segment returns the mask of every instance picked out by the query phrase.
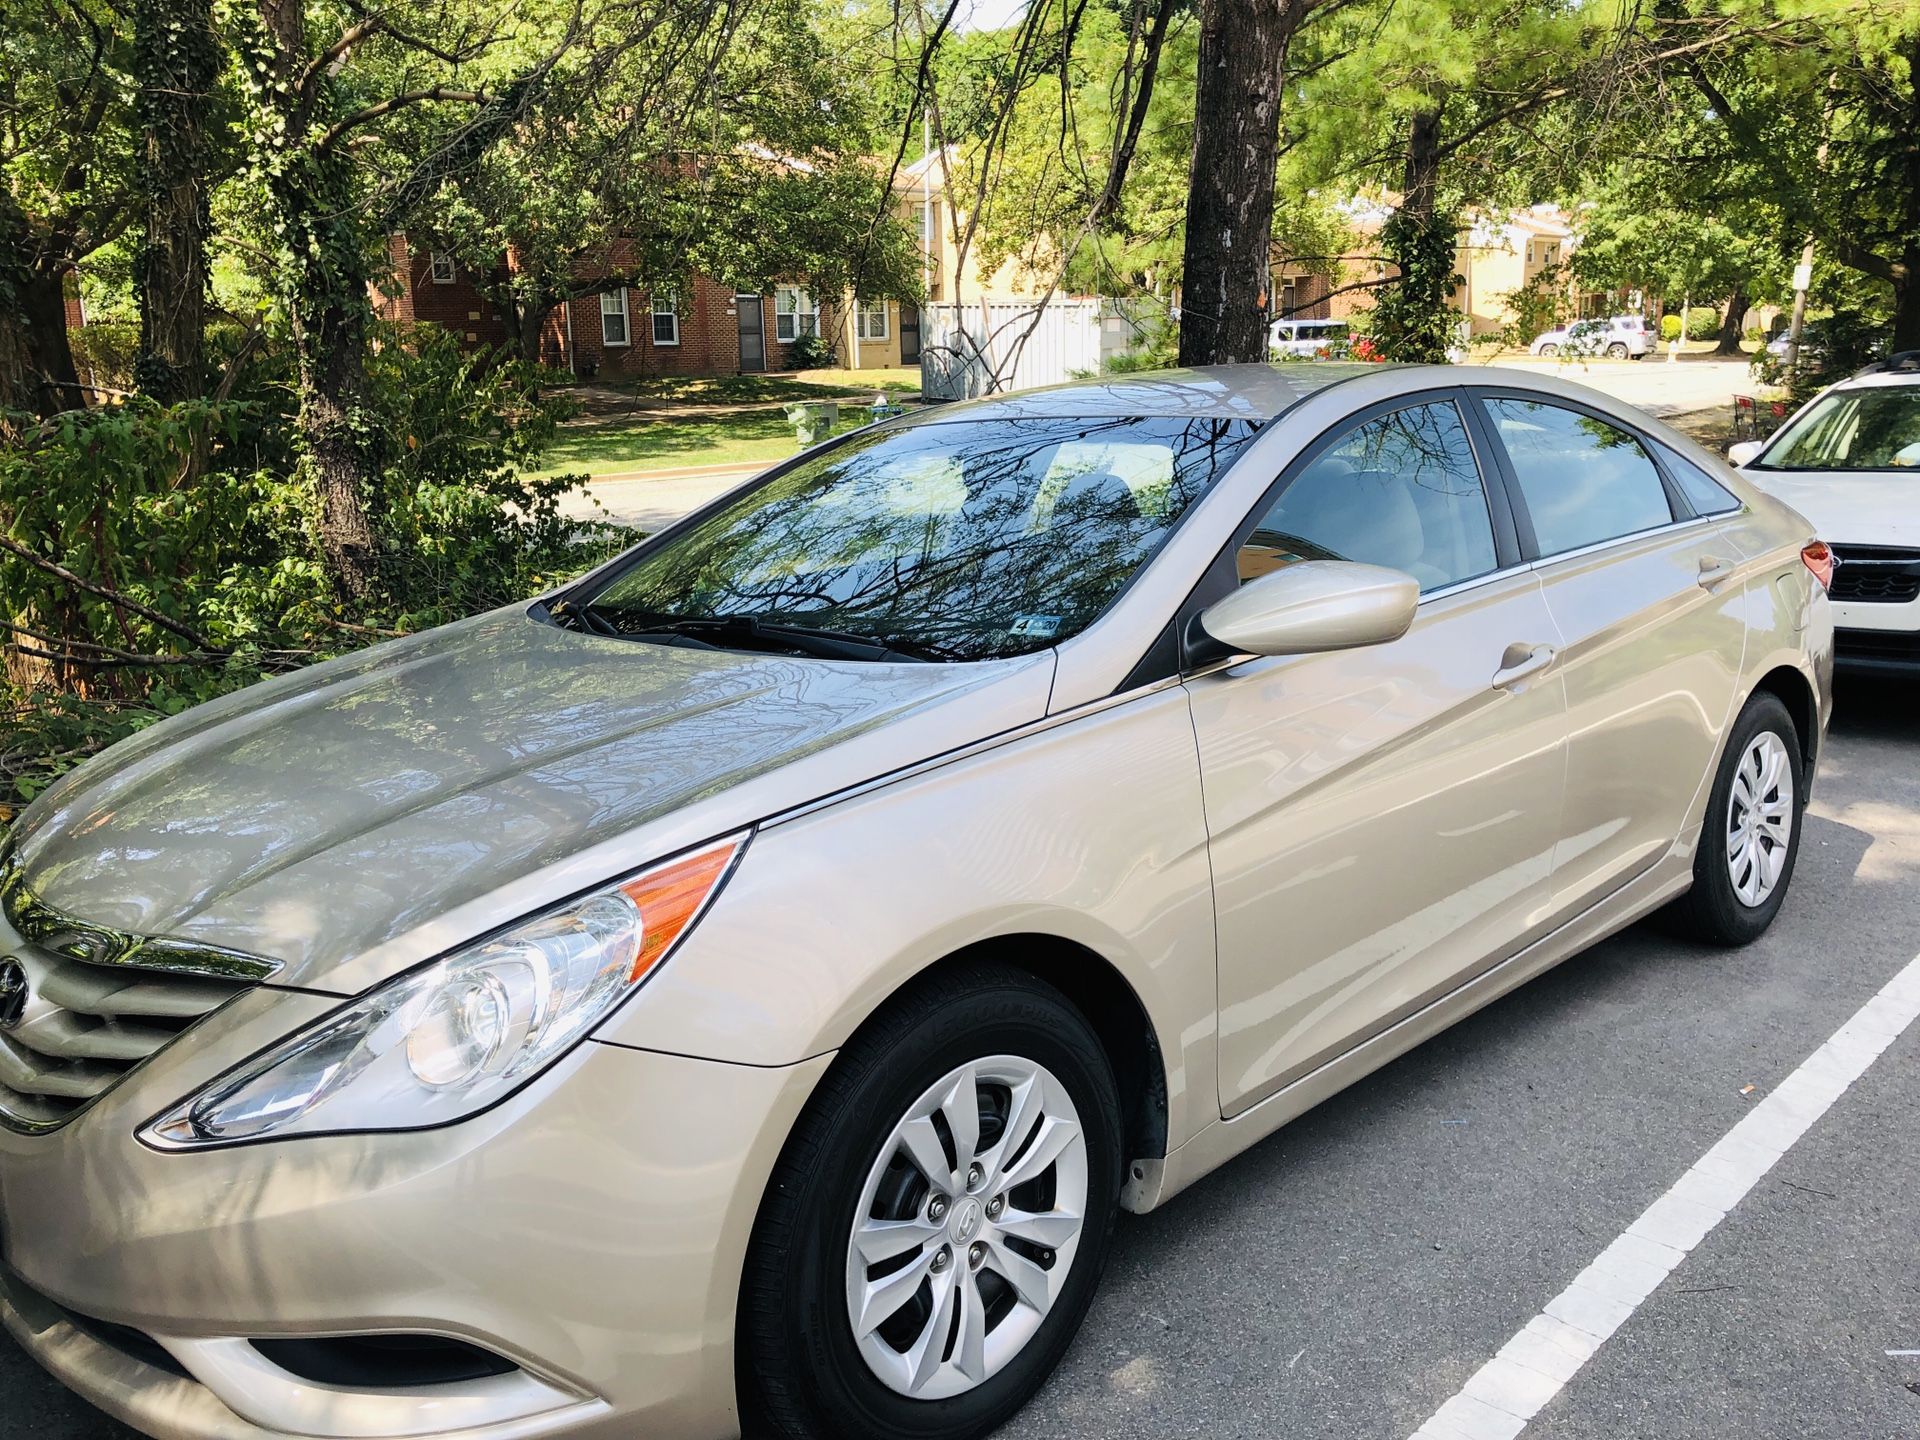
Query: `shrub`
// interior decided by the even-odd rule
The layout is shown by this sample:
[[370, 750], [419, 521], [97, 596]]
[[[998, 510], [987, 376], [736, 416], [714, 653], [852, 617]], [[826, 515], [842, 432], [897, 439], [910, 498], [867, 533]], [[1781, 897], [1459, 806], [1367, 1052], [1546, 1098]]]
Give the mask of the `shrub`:
[[1720, 313], [1715, 306], [1694, 306], [1687, 317], [1687, 339], [1697, 341], [1717, 339], [1720, 329]]
[[606, 557], [635, 537], [618, 527], [569, 521], [558, 508], [575, 477], [527, 480], [519, 473], [551, 436], [564, 410], [537, 390], [538, 371], [465, 353], [448, 333], [424, 326], [384, 345], [371, 362], [372, 404], [392, 458], [364, 497], [380, 548], [376, 593], [345, 611], [314, 552], [311, 496], [294, 475], [290, 418], [270, 375], [241, 399], [161, 407], [142, 399], [45, 421], [0, 415], [0, 536], [0, 602], [12, 628], [0, 700], [10, 719], [0, 758], [0, 813], [98, 748], [161, 717], [271, 673], [529, 595]]
[[791, 346], [788, 353], [789, 363], [793, 370], [806, 370], [831, 366], [835, 359], [832, 347], [826, 339], [816, 334], [801, 335]]
[[1673, 312], [1668, 312], [1662, 316], [1660, 324], [1660, 339], [1662, 343], [1670, 343], [1679, 339], [1681, 335], [1682, 321], [1680, 314]]

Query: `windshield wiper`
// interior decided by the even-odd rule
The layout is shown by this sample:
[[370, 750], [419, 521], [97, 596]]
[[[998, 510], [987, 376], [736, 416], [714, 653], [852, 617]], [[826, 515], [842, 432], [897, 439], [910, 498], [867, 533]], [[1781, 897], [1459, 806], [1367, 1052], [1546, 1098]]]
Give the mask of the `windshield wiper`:
[[648, 616], [624, 634], [629, 638], [644, 638], [646, 634], [682, 635], [688, 638], [789, 648], [817, 658], [870, 661], [906, 660], [920, 662], [952, 659], [950, 654], [931, 646], [818, 627], [771, 621], [751, 613], [708, 617]]
[[561, 599], [548, 606], [548, 613], [559, 627], [621, 639], [623, 633], [605, 612], [591, 603], [582, 603]]

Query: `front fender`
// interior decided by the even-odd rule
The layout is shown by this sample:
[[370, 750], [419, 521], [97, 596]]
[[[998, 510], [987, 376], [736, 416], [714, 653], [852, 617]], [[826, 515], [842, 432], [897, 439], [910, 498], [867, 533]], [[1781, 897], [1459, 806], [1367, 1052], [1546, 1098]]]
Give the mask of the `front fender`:
[[1105, 959], [1131, 987], [1154, 1028], [1166, 1068], [1169, 1144], [1176, 1145], [1218, 1116], [1215, 1079], [1216, 1004], [1213, 908], [1197, 755], [1185, 690], [1174, 685], [1035, 726], [1016, 736], [768, 823], [705, 918], [657, 977], [598, 1033], [619, 1044], [755, 1065], [785, 1065], [838, 1048], [904, 984], [948, 955], [997, 938], [1040, 935], [1066, 940]]

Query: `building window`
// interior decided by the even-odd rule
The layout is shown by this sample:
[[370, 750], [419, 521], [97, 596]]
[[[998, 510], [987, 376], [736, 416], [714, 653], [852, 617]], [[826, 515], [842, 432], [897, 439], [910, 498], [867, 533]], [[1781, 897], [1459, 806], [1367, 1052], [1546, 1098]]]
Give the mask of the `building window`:
[[817, 304], [807, 290], [791, 287], [782, 287], [776, 290], [776, 338], [779, 343], [790, 344], [804, 336], [817, 336], [819, 327]]
[[1296, 280], [1284, 280], [1281, 286], [1279, 316], [1283, 318], [1291, 316], [1298, 307], [1298, 286]]
[[441, 285], [452, 285], [456, 279], [456, 269], [454, 259], [449, 252], [431, 251], [429, 257], [430, 283]]
[[623, 347], [630, 345], [630, 333], [628, 319], [627, 294], [624, 288], [602, 293], [600, 299], [603, 345]]
[[655, 346], [676, 346], [680, 343], [679, 322], [676, 305], [677, 298], [674, 292], [655, 292], [652, 298], [651, 309], [652, 339]]
[[884, 300], [874, 301], [860, 300], [856, 306], [856, 337], [862, 341], [886, 341], [889, 337], [889, 326], [887, 305]]

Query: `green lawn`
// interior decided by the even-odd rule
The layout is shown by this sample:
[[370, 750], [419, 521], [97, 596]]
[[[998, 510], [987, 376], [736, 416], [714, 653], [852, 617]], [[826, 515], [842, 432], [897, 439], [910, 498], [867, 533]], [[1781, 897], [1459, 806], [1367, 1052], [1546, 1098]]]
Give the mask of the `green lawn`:
[[824, 368], [791, 374], [750, 374], [710, 377], [652, 377], [617, 383], [613, 387], [633, 393], [637, 399], [687, 405], [719, 405], [806, 399], [851, 394], [869, 397], [882, 391], [892, 396], [913, 396], [920, 391], [920, 372], [916, 366], [857, 370]]
[[[631, 417], [564, 427], [542, 457], [542, 473], [582, 473], [598, 475], [699, 465], [771, 463], [795, 454], [800, 447], [793, 427], [779, 410], [710, 417], [651, 418]], [[867, 423], [866, 409], [843, 406], [836, 435]]]

